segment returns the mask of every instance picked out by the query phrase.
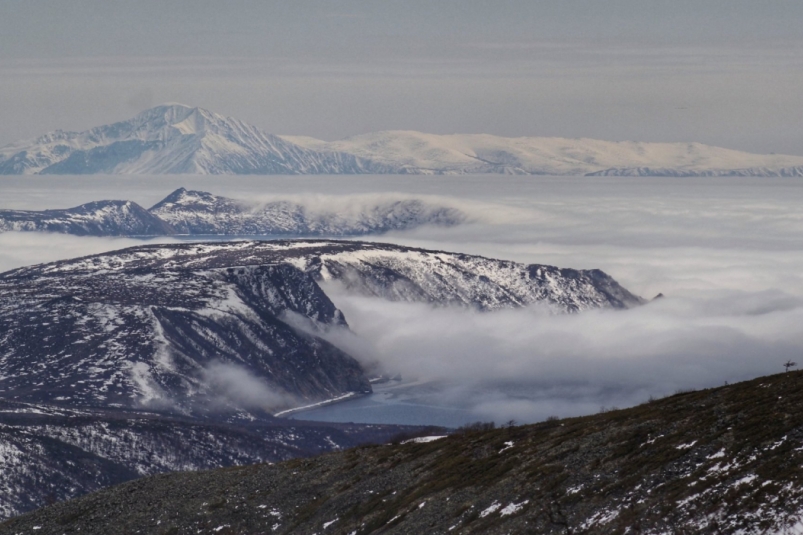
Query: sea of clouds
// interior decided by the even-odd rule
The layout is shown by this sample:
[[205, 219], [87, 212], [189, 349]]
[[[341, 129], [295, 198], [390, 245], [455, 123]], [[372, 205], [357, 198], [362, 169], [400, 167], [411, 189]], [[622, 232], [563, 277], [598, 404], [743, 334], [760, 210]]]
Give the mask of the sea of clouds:
[[[466, 419], [536, 421], [551, 415], [566, 416], [631, 405], [683, 389], [710, 387], [782, 371], [787, 359], [803, 361], [803, 241], [803, 182], [798, 179], [692, 178], [470, 177], [230, 177], [172, 177], [168, 180], [117, 180], [111, 185], [98, 178], [18, 180], [0, 186], [0, 207], [37, 209], [66, 206], [100, 198], [127, 198], [148, 206], [168, 193], [171, 187], [185, 186], [236, 197], [269, 198], [293, 195], [295, 201], [327, 205], [326, 195], [343, 205], [355, 194], [363, 205], [372, 195], [437, 198], [468, 213], [470, 223], [450, 228], [422, 228], [372, 239], [563, 267], [603, 269], [631, 291], [648, 298], [662, 292], [666, 297], [628, 311], [596, 311], [558, 317], [538, 307], [482, 314], [467, 310], [406, 303], [393, 303], [351, 295], [334, 286], [326, 287], [359, 340], [339, 339], [358, 357], [405, 378], [440, 385], [435, 404], [464, 409]], [[0, 233], [0, 270], [139, 244], [138, 240], [85, 238], [38, 234]]]

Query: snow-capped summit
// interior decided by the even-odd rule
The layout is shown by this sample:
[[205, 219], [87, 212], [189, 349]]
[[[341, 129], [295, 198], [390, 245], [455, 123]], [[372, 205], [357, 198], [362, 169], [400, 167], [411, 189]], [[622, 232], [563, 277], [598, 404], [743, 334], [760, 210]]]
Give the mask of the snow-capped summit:
[[142, 112], [131, 119], [81, 132], [54, 131], [35, 139], [16, 143], [0, 149], [0, 174], [177, 174], [359, 174], [363, 173], [424, 174], [470, 174], [485, 173], [508, 174], [676, 176], [803, 176], [803, 156], [754, 154], [696, 143], [653, 143], [626, 141], [615, 142], [581, 138], [533, 137], [509, 138], [483, 134], [438, 135], [412, 131], [387, 131], [364, 134], [337, 141], [328, 142], [304, 136], [276, 136], [242, 121], [199, 108], [176, 104], [165, 104]]
[[350, 155], [315, 151], [301, 147], [236, 119], [226, 117], [201, 108], [169, 103], [146, 110], [129, 120], [95, 128], [82, 132], [52, 132], [34, 140], [13, 144], [0, 150], [0, 174], [85, 174], [98, 173], [121, 174], [296, 174], [382, 172], [381, 168], [373, 169], [370, 164]]

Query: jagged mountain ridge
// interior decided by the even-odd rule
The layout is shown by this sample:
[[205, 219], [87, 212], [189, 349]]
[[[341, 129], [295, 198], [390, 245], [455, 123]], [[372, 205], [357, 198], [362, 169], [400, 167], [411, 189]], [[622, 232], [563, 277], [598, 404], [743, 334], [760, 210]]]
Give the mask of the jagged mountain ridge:
[[0, 149], [0, 174], [175, 174], [474, 174], [478, 173], [552, 175], [685, 176], [803, 176], [803, 156], [754, 154], [695, 143], [614, 142], [582, 138], [578, 139], [535, 137], [507, 138], [483, 134], [463, 135], [439, 135], [410, 131], [390, 131], [370, 133], [332, 142], [301, 136], [275, 136], [241, 121], [198, 108], [169, 103], [147, 110], [128, 120], [79, 132], [55, 131], [32, 140], [18, 142]]
[[358, 448], [316, 458], [199, 473], [179, 473], [137, 480], [73, 501], [48, 507], [0, 525], [0, 534], [30, 533], [35, 526], [47, 533], [75, 532], [105, 534], [133, 530], [143, 533], [209, 533], [232, 534], [249, 533], [363, 535], [371, 533], [408, 534], [415, 533], [500, 535], [514, 533], [565, 534], [689, 533], [735, 535], [798, 533], [803, 526], [803, 412], [803, 372], [793, 372], [703, 391], [678, 394], [629, 409], [526, 426], [464, 432], [438, 439]]
[[371, 206], [356, 207], [355, 213], [340, 213], [335, 210], [313, 211], [300, 204], [289, 201], [276, 201], [265, 203], [251, 203], [227, 198], [200, 191], [190, 191], [180, 188], [149, 209], [149, 213], [171, 225], [178, 234], [198, 235], [211, 234], [242, 235], [286, 235], [309, 236], [322, 235], [329, 236], [362, 235], [409, 229], [423, 225], [454, 226], [467, 220], [466, 215], [452, 207], [437, 205], [417, 199], [405, 199], [374, 202]]
[[347, 203], [348, 210], [325, 209], [311, 210], [301, 204], [289, 201], [251, 202], [214, 195], [210, 193], [179, 188], [148, 210], [131, 201], [96, 201], [68, 209], [33, 211], [0, 209], [0, 231], [30, 231], [55, 232], [86, 236], [129, 236], [133, 237], [187, 235], [269, 236], [354, 236], [383, 233], [395, 230], [407, 230], [424, 225], [453, 226], [467, 221], [468, 217], [458, 209], [417, 199], [403, 199], [375, 200], [363, 204]]

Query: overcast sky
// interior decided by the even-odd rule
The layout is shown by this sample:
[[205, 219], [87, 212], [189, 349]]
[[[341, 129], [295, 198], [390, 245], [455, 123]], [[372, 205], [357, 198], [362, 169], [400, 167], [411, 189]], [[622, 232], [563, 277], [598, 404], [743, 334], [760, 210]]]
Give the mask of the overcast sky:
[[245, 120], [274, 133], [311, 135], [328, 140], [383, 129], [412, 129], [439, 133], [482, 132], [511, 136], [532, 135], [663, 141], [696, 141], [752, 151], [803, 154], [803, 3], [798, 0], [582, 0], [296, 1], [236, 0], [228, 1], [0, 0], [0, 145], [56, 129], [82, 129], [123, 119], [152, 105], [172, 101], [200, 106]]

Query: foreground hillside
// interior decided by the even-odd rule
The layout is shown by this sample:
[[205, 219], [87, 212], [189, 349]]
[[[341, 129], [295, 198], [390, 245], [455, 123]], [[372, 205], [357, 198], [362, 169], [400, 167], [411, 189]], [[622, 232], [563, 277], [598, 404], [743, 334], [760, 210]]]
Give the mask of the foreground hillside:
[[799, 533], [803, 496], [803, 373], [789, 373], [699, 392], [684, 393], [629, 409], [527, 426], [465, 432], [432, 441], [363, 447], [310, 459], [194, 473], [177, 473], [138, 480], [19, 517], [0, 525], [0, 534], [35, 533], [316, 533], [323, 534], [412, 533], [461, 533], [494, 534], [521, 533]]
[[381, 425], [322, 423], [275, 419], [227, 424], [223, 418], [200, 420], [162, 412], [112, 408], [72, 408], [57, 405], [17, 403], [0, 398], [0, 520], [55, 502], [73, 498], [139, 477], [167, 472], [200, 470], [261, 462], [274, 462], [349, 448], [360, 444], [384, 442], [401, 433], [415, 432], [417, 428]]

